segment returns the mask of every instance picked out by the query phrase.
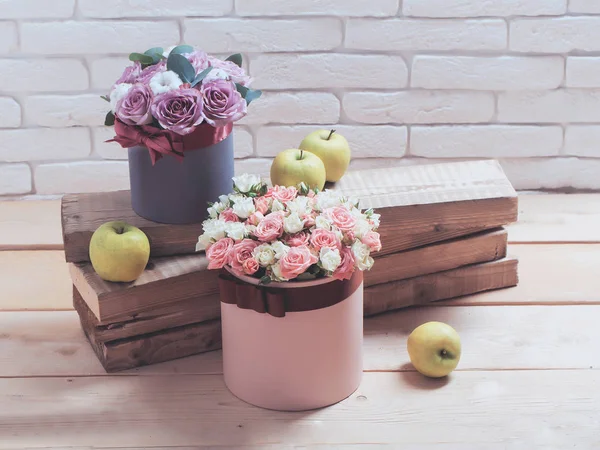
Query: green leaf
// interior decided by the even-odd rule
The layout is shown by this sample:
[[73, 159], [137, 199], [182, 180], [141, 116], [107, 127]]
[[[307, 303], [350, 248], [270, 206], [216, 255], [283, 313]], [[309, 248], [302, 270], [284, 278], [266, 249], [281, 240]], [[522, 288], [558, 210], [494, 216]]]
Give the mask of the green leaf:
[[272, 280], [271, 279], [269, 276], [265, 275], [260, 279], [259, 284], [263, 284], [264, 285], [271, 283]]
[[164, 51], [162, 47], [155, 47], [157, 48], [152, 48], [143, 53], [144, 54], [153, 58], [152, 64], [153, 63], [154, 64], [159, 62], [163, 57], [163, 51]]
[[243, 58], [241, 54], [237, 53], [230, 56], [226, 59], [226, 61], [230, 61], [232, 62], [241, 68], [242, 66], [242, 64]]
[[194, 48], [192, 46], [188, 45], [180, 45], [173, 48], [173, 49], [170, 53], [170, 55], [175, 54], [190, 53], [194, 52]]
[[262, 95], [262, 91], [258, 90], [253, 90], [241, 85], [242, 84], [236, 83], [235, 82], [236, 88], [237, 90], [246, 101], [247, 105], [248, 105], [254, 100], [258, 98]]
[[190, 62], [183, 56], [179, 54], [175, 54], [171, 53], [167, 60], [167, 69], [172, 71], [178, 74], [183, 81], [188, 83], [192, 83], [196, 74], [194, 68]]
[[213, 68], [212, 65], [197, 75], [191, 84], [191, 87], [194, 87], [204, 79]]
[[115, 117], [111, 110], [109, 111], [106, 116], [105, 121], [105, 126], [113, 126], [115, 122]]
[[109, 96], [105, 95], [99, 97], [108, 102], [110, 102], [110, 100]]
[[140, 63], [148, 65], [148, 64], [152, 64], [154, 60], [153, 57], [144, 54], [136, 53], [131, 53], [129, 56], [129, 60], [132, 61], [139, 61]]

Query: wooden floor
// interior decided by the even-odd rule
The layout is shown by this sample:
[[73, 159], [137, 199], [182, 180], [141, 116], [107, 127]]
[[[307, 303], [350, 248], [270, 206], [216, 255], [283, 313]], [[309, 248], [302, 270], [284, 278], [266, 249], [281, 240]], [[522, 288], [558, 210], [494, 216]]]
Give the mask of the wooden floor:
[[[248, 406], [231, 395], [223, 384], [220, 351], [107, 376], [86, 341], [71, 306], [71, 287], [62, 254], [58, 202], [0, 202], [0, 449], [48, 448], [241, 449], [455, 449], [459, 450], [514, 449], [600, 449], [600, 194], [520, 196], [520, 222], [509, 228], [509, 253], [520, 258], [520, 284], [516, 287], [381, 315], [365, 321], [365, 374], [358, 392], [334, 407], [303, 413], [279, 413]], [[405, 339], [414, 327], [428, 320], [443, 320], [456, 328], [463, 341], [463, 357], [456, 372], [444, 380], [426, 380], [409, 365]]]

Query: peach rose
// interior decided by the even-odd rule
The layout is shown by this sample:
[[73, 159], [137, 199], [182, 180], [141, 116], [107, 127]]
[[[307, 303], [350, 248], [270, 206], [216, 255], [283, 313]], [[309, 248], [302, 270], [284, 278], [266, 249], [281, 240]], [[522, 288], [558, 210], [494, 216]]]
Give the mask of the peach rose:
[[279, 212], [271, 213], [265, 216], [256, 227], [254, 234], [260, 241], [265, 242], [269, 242], [275, 240], [283, 234], [283, 228], [284, 224], [283, 215]]
[[261, 213], [257, 211], [249, 216], [246, 222], [247, 224], [256, 226], [257, 225], [264, 219], [264, 215]]
[[270, 196], [284, 204], [289, 201], [295, 199], [298, 193], [298, 191], [295, 187], [291, 186], [292, 187], [275, 186], [270, 192]]
[[231, 208], [228, 208], [226, 209], [220, 213], [219, 218], [220, 219], [225, 221], [226, 222], [239, 222], [239, 218], [236, 213], [235, 214]]
[[256, 197], [254, 200], [255, 207], [256, 211], [261, 213], [263, 215], [267, 213], [270, 206], [270, 198], [269, 198], [265, 196], [261, 197]]
[[318, 262], [318, 257], [311, 252], [307, 245], [296, 247], [291, 247], [289, 251], [279, 260], [279, 267], [282, 278], [289, 280], [295, 278], [306, 271], [310, 266]]
[[380, 251], [382, 247], [380, 239], [380, 235], [378, 232], [370, 231], [365, 234], [361, 240], [363, 243], [369, 247], [370, 251], [374, 251], [376, 252]]
[[335, 233], [325, 229], [320, 228], [313, 230], [310, 240], [310, 242], [318, 253], [323, 247], [327, 247], [333, 249], [341, 249], [341, 243]]
[[244, 273], [247, 275], [252, 275], [257, 272], [260, 266], [257, 260], [253, 258], [249, 258], [244, 261], [242, 265]]
[[228, 262], [229, 256], [233, 247], [234, 243], [233, 239], [229, 238], [222, 238], [215, 243], [210, 246], [206, 251], [206, 255], [209, 261], [208, 269], [221, 269]]
[[333, 278], [340, 280], [345, 280], [351, 278], [354, 271], [355, 261], [352, 251], [349, 247], [343, 247], [340, 252], [341, 261], [339, 265], [333, 274]]
[[329, 208], [325, 211], [327, 216], [336, 227], [343, 231], [349, 231], [353, 230], [356, 224], [356, 219], [349, 210], [344, 207], [340, 206]]
[[243, 265], [246, 260], [252, 258], [253, 250], [260, 244], [254, 240], [248, 239], [244, 239], [234, 245], [229, 253], [228, 263], [232, 268], [235, 272], [244, 272], [244, 268]]
[[308, 245], [310, 236], [307, 232], [303, 231], [288, 236], [284, 239], [284, 243], [292, 247], [296, 247], [304, 245]]

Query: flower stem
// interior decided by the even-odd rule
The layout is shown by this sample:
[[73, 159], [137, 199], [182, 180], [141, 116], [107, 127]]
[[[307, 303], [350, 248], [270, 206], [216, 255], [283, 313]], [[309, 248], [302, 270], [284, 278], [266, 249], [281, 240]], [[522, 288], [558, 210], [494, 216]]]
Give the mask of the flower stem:
[[335, 133], [336, 130], [334, 129], [332, 129], [326, 140], [330, 140], [331, 136]]

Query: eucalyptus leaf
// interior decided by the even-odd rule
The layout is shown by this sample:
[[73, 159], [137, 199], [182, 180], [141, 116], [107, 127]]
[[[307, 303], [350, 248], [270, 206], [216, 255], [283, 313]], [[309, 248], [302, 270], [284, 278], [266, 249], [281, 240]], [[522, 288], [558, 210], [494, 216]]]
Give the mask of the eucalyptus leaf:
[[144, 53], [144, 54], [153, 58], [153, 62], [154, 64], [159, 62], [163, 57], [163, 53], [164, 51], [162, 47], [157, 47], [149, 49], [145, 52]]
[[197, 75], [191, 84], [191, 87], [194, 87], [204, 79], [213, 68], [212, 65]]
[[241, 54], [237, 53], [230, 56], [226, 59], [226, 61], [230, 61], [232, 62], [241, 68], [242, 66], [242, 64], [243, 58]]
[[182, 81], [189, 83], [192, 83], [196, 74], [194, 68], [190, 62], [186, 58], [180, 54], [171, 53], [167, 60], [167, 69], [172, 71], [178, 74]]
[[269, 276], [264, 276], [260, 279], [259, 284], [265, 285], [271, 283], [272, 280], [271, 279]]
[[174, 49], [170, 52], [170, 56], [172, 54], [193, 53], [194, 49], [192, 46], [188, 45], [180, 45], [173, 48]]
[[249, 105], [253, 100], [257, 99], [262, 95], [262, 91], [258, 90], [253, 90], [241, 85], [242, 84], [236, 83], [235, 82], [236, 88], [237, 90], [246, 101], [247, 105]]
[[105, 95], [99, 97], [101, 98], [107, 102], [110, 102], [110, 100], [109, 96]]
[[106, 116], [105, 121], [105, 126], [113, 126], [115, 122], [115, 117], [111, 110], [109, 111]]
[[148, 55], [137, 53], [131, 53], [129, 56], [129, 60], [132, 61], [139, 61], [140, 63], [148, 65], [148, 64], [152, 64], [154, 61], [153, 57]]

